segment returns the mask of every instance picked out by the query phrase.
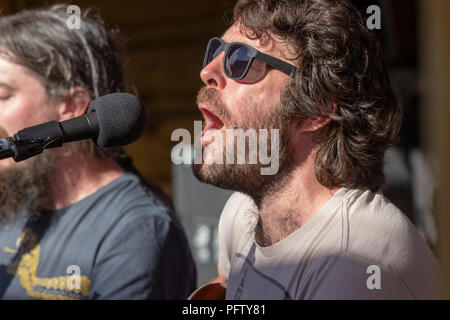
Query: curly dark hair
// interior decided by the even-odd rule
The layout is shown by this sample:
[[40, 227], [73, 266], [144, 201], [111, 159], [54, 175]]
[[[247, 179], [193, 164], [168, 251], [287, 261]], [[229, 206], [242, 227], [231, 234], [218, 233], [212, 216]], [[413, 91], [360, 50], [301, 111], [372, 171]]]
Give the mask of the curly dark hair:
[[[298, 67], [297, 72], [291, 76], [290, 83], [282, 92], [280, 97], [282, 110], [289, 118], [301, 120], [321, 117], [327, 113], [333, 120], [314, 136], [314, 142], [319, 146], [315, 158], [315, 175], [321, 184], [328, 187], [340, 186], [348, 188], [378, 190], [384, 185], [385, 179], [383, 171], [385, 151], [396, 143], [401, 121], [401, 111], [391, 88], [387, 70], [382, 57], [382, 48], [375, 33], [368, 29], [359, 11], [348, 0], [239, 0], [234, 9], [234, 23], [240, 23], [242, 33], [251, 39], [274, 38], [285, 41], [295, 57], [292, 62]], [[337, 104], [337, 109], [333, 111], [333, 104]]]

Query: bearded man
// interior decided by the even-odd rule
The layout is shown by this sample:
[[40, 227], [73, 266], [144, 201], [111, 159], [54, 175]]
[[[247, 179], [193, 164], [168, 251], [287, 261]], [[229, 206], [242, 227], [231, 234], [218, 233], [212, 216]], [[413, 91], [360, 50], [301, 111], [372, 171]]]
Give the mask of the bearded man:
[[[401, 112], [391, 89], [379, 42], [375, 34], [368, 29], [358, 10], [347, 0], [239, 0], [234, 9], [234, 24], [219, 38], [212, 38], [208, 44], [201, 76], [205, 86], [198, 94], [198, 106], [207, 121], [201, 139], [204, 163], [193, 165], [193, 172], [200, 181], [235, 191], [224, 207], [219, 224], [219, 282], [226, 287], [226, 299], [431, 299], [440, 297], [439, 278], [440, 266], [430, 250], [405, 215], [384, 197], [381, 191], [384, 183], [383, 162], [385, 151], [394, 144], [400, 126]], [[261, 175], [263, 163], [251, 164], [221, 163], [215, 160], [218, 154], [236, 155], [238, 141], [230, 151], [227, 131], [236, 130], [278, 130], [264, 141], [266, 145], [279, 138], [279, 171], [272, 175]], [[222, 139], [223, 150], [209, 147], [214, 139]], [[246, 159], [251, 157], [249, 139], [245, 141]], [[268, 146], [260, 143], [257, 148]]]
[[[99, 148], [90, 141], [67, 144], [61, 149], [47, 150], [38, 156], [16, 164], [12, 159], [0, 161], [0, 299], [184, 299], [193, 290], [196, 280], [196, 272], [184, 232], [176, 217], [160, 199], [152, 186], [143, 180], [121, 148]], [[68, 29], [66, 22], [68, 18], [66, 6], [59, 5], [50, 8], [26, 11], [10, 16], [0, 18], [0, 136], [5, 137], [11, 136], [21, 129], [52, 120], [62, 121], [83, 115], [92, 100], [106, 94], [124, 91], [122, 68], [116, 46], [100, 22], [82, 14], [80, 29]]]

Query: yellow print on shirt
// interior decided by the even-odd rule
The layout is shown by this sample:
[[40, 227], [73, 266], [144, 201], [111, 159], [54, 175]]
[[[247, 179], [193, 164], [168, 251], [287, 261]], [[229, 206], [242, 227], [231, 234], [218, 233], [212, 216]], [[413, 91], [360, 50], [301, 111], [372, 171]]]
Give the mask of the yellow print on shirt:
[[6, 247], [2, 248], [5, 252], [16, 253], [16, 256], [11, 264], [8, 266], [7, 271], [10, 274], [19, 276], [19, 282], [26, 291], [28, 295], [34, 298], [50, 300], [78, 300], [89, 295], [89, 291], [91, 282], [86, 276], [80, 276], [79, 288], [69, 288], [68, 284], [73, 280], [73, 276], [69, 275], [50, 278], [43, 278], [35, 276], [38, 267], [40, 254], [40, 247], [36, 242], [36, 236], [29, 228], [25, 228], [15, 243], [19, 250], [14, 250]]

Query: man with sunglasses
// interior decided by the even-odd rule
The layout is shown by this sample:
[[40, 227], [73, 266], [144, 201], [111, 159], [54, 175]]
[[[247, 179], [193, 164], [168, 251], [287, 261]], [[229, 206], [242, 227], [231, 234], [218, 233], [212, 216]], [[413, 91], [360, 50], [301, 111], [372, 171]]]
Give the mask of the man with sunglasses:
[[[394, 144], [399, 128], [401, 113], [391, 88], [377, 38], [367, 27], [358, 10], [347, 0], [312, 0], [292, 1], [270, 0], [239, 0], [234, 9], [234, 23], [221, 38], [214, 38], [209, 41], [200, 77], [205, 85], [198, 94], [198, 107], [205, 117], [206, 125], [202, 133], [203, 163], [193, 165], [193, 172], [199, 180], [223, 188], [237, 191], [225, 205], [219, 223], [219, 282], [226, 287], [226, 299], [431, 299], [440, 297], [439, 278], [440, 266], [430, 250], [404, 214], [384, 197], [381, 191], [384, 183], [383, 160], [385, 151]], [[279, 170], [275, 175], [261, 175], [260, 170], [263, 164], [224, 164], [211, 161], [219, 152], [231, 153], [226, 143], [221, 144], [226, 151], [209, 148], [213, 130], [215, 139], [225, 139], [225, 132], [239, 129], [278, 130]], [[269, 135], [265, 143], [277, 142], [277, 136]], [[245, 144], [246, 159], [250, 157], [249, 139]]]

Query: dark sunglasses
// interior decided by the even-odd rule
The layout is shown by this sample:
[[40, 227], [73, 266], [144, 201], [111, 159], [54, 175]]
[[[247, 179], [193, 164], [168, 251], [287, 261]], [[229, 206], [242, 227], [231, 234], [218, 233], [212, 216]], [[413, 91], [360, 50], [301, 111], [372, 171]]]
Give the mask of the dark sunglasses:
[[262, 79], [265, 75], [267, 65], [277, 69], [290, 76], [296, 69], [296, 67], [279, 59], [263, 53], [252, 47], [244, 43], [237, 42], [229, 43], [224, 42], [221, 38], [215, 37], [209, 40], [203, 64], [203, 69], [223, 51], [225, 51], [223, 66], [226, 76], [230, 79], [246, 83], [254, 83]]

